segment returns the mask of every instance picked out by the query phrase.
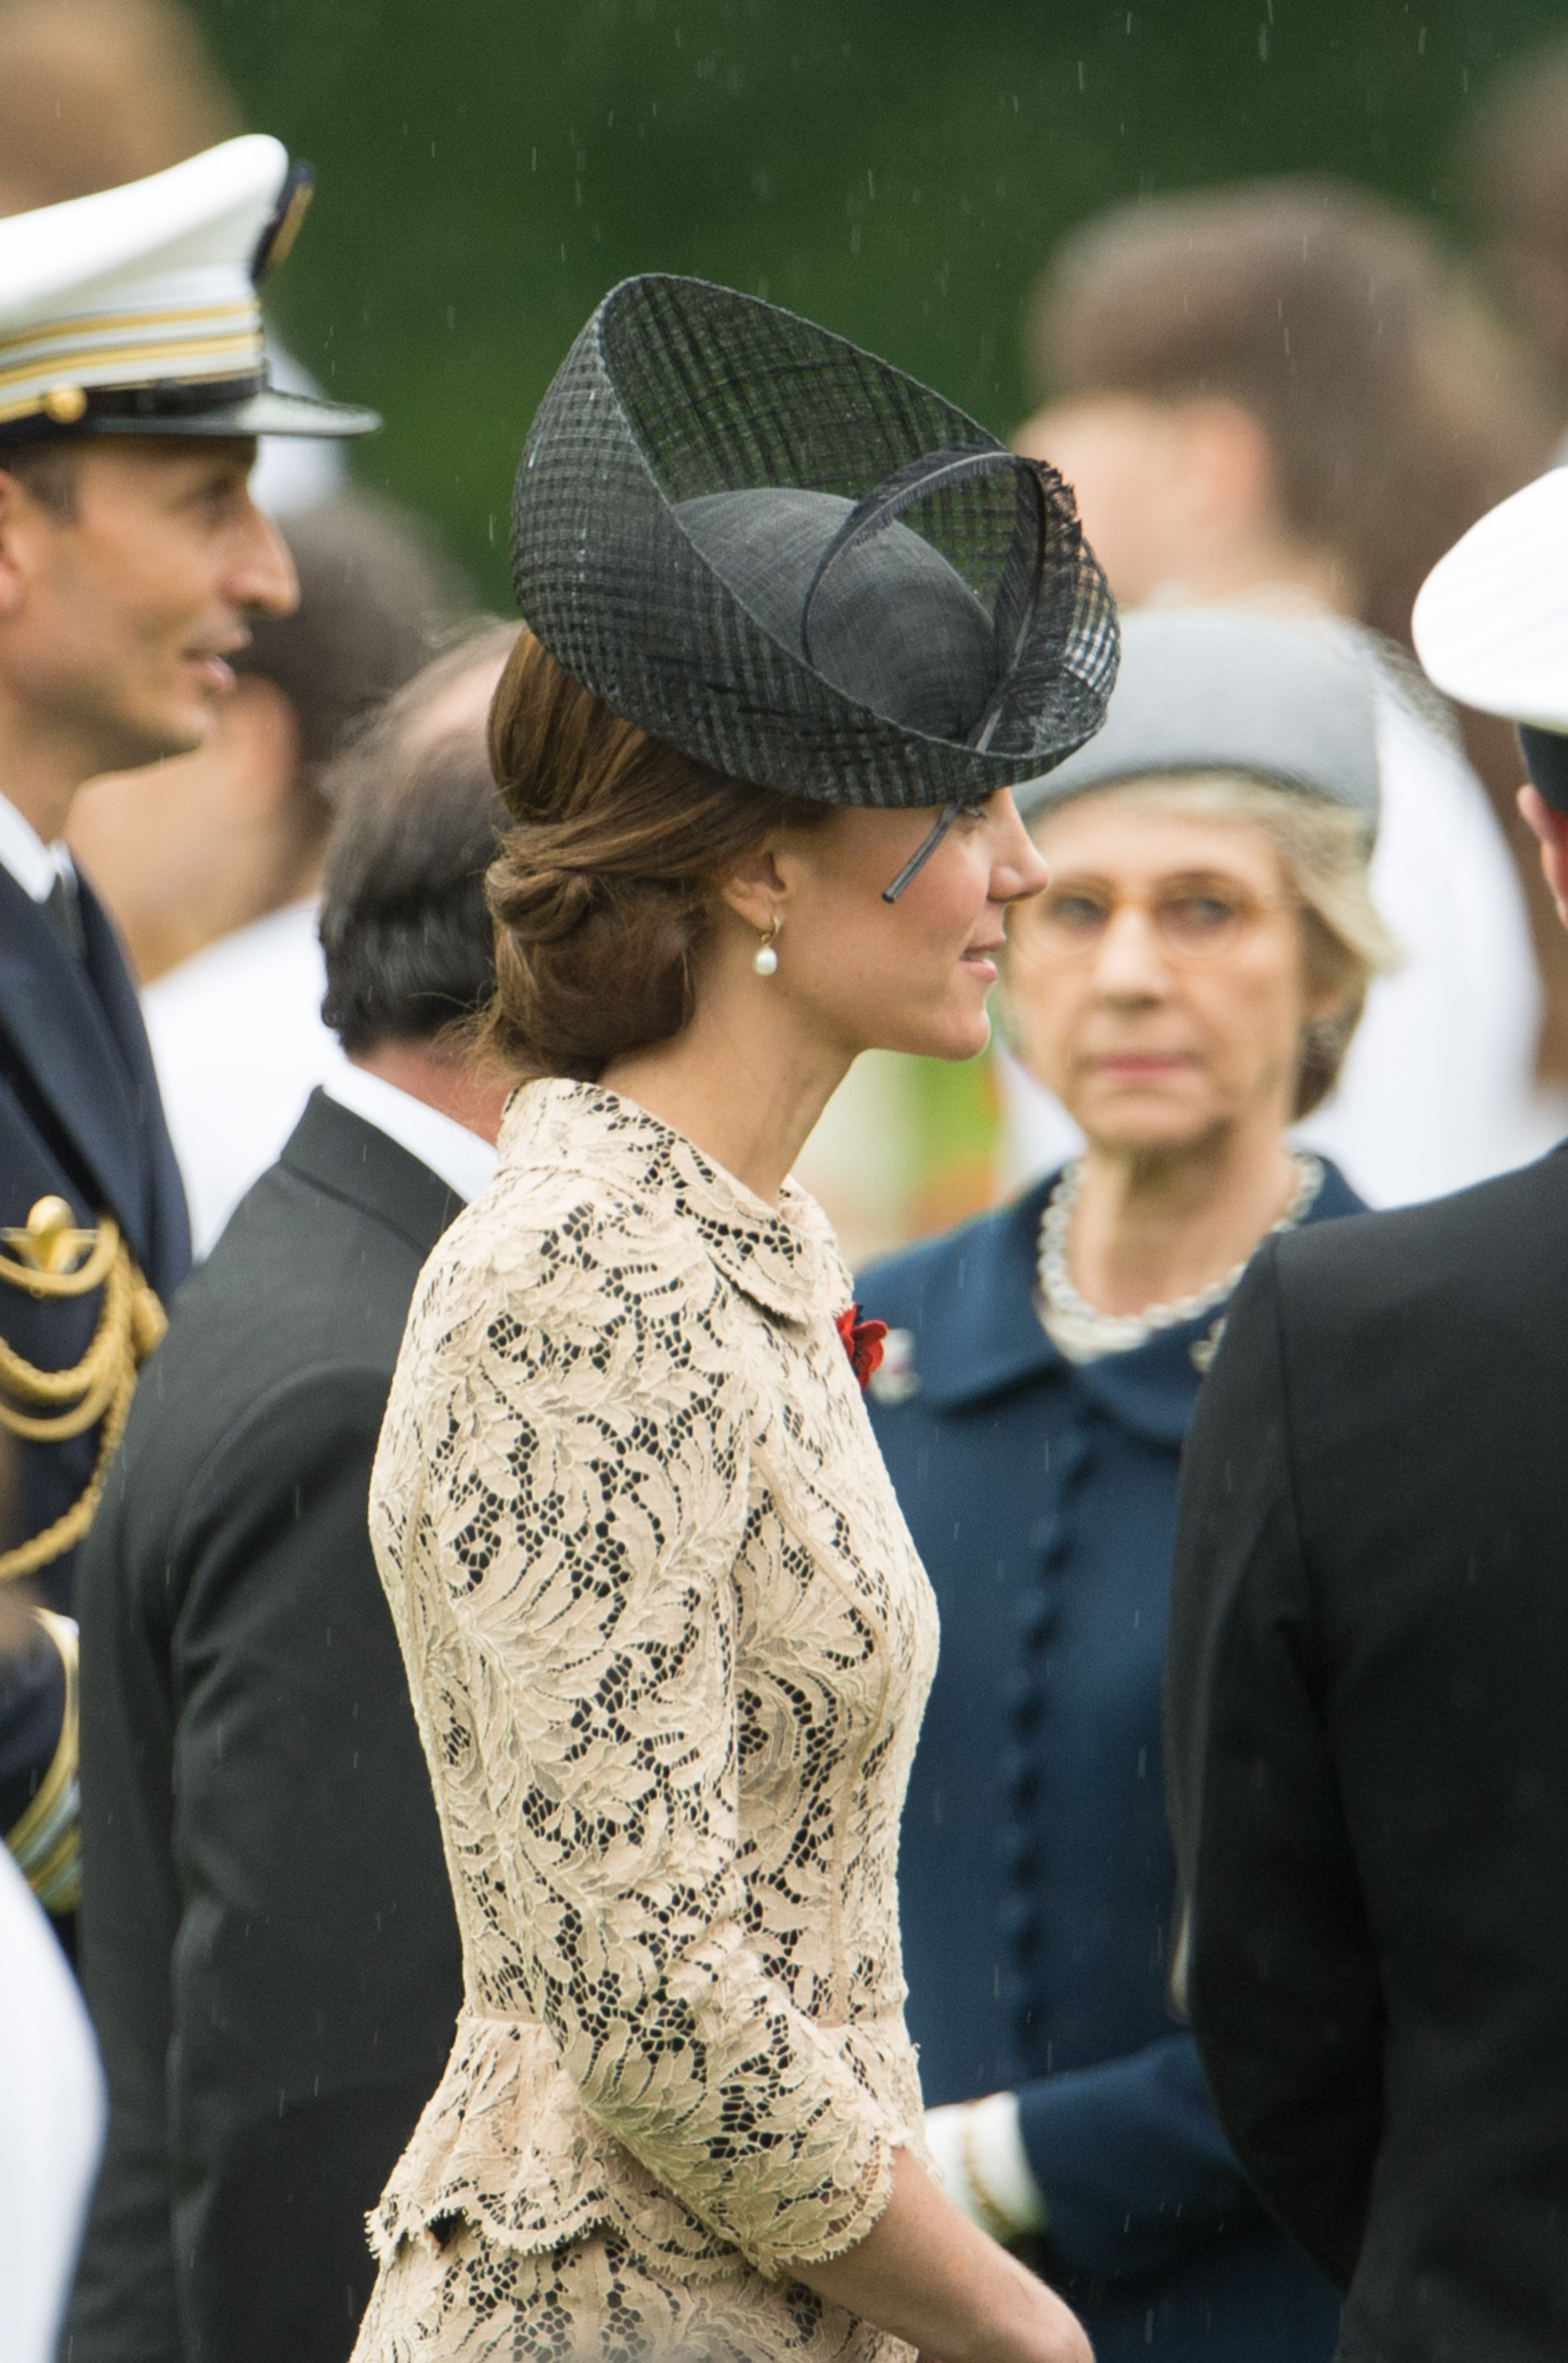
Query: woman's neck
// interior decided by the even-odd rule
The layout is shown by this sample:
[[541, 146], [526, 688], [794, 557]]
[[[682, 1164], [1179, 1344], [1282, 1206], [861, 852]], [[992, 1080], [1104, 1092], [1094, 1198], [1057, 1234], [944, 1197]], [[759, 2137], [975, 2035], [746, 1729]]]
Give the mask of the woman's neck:
[[1220, 1280], [1247, 1256], [1285, 1212], [1300, 1177], [1276, 1124], [1226, 1134], [1189, 1149], [1165, 1153], [1132, 1152], [1092, 1144], [1086, 1148], [1067, 1242], [1070, 1274], [1078, 1292], [1102, 1312], [1129, 1315], [1196, 1293]]
[[599, 1078], [605, 1088], [623, 1095], [692, 1141], [705, 1155], [766, 1203], [776, 1207], [784, 1183], [854, 1054], [792, 1024], [784, 1009], [758, 1015], [754, 998], [699, 1013], [680, 1037], [613, 1060]]

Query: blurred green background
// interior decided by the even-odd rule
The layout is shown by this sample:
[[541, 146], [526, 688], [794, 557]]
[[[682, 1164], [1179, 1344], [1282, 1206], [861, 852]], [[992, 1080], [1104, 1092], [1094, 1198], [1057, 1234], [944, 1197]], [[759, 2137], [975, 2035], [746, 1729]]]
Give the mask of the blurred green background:
[[[1435, 212], [1462, 239], [1449, 175], [1459, 122], [1492, 71], [1568, 25], [1559, 0], [196, 0], [196, 13], [253, 126], [273, 131], [319, 168], [318, 199], [306, 231], [268, 299], [291, 344], [333, 390], [383, 409], [386, 431], [354, 455], [358, 475], [435, 517], [490, 604], [511, 612], [505, 551], [511, 474], [535, 405], [573, 337], [607, 286], [648, 267], [696, 272], [773, 297], [895, 359], [1006, 435], [1031, 405], [1018, 355], [1020, 305], [1055, 239], [1118, 200], [1249, 174], [1330, 171]], [[823, 1123], [805, 1166], [855, 1254], [943, 1226], [995, 1194], [998, 1133], [994, 1066], [865, 1059]]]
[[1568, 22], [1545, 0], [200, 0], [196, 12], [248, 114], [318, 165], [318, 203], [272, 300], [298, 355], [340, 392], [383, 407], [387, 429], [356, 461], [362, 478], [428, 510], [495, 605], [506, 602], [506, 519], [511, 472], [533, 409], [554, 367], [603, 291], [646, 267], [694, 272], [773, 296], [895, 359], [1005, 434], [1027, 406], [1018, 352], [1019, 300], [1060, 232], [1116, 199], [1249, 173], [1322, 169], [1356, 177], [1388, 194], [1449, 211], [1448, 159], [1466, 101], [1498, 63]]

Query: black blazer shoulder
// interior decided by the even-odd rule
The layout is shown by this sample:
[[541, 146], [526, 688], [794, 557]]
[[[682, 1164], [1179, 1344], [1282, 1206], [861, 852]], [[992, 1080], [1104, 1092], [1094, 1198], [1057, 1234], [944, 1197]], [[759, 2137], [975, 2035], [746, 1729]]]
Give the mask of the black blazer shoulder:
[[1551, 1307], [1539, 1296], [1543, 1274], [1560, 1272], [1568, 1246], [1568, 1142], [1533, 1162], [1458, 1193], [1393, 1211], [1363, 1212], [1361, 1220], [1327, 1228], [1308, 1226], [1272, 1242], [1284, 1315], [1290, 1322], [1337, 1322], [1357, 1308], [1380, 1316], [1443, 1303], [1457, 1312], [1456, 1292], [1479, 1306], [1533, 1299], [1541, 1319], [1551, 1319]]
[[278, 1160], [248, 1192], [207, 1260], [193, 1276], [173, 1309], [168, 1339], [147, 1368], [128, 1425], [124, 1459], [137, 1470], [139, 1487], [182, 1487], [246, 1411], [299, 1381], [304, 1373], [365, 1370], [388, 1383], [398, 1354], [409, 1296], [420, 1268], [462, 1202], [429, 1169], [377, 1128], [317, 1090]]

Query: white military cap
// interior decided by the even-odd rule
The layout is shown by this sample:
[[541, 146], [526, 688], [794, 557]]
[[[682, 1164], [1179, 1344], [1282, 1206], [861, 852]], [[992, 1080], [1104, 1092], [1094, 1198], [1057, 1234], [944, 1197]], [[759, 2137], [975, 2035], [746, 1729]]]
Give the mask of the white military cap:
[[257, 284], [289, 248], [310, 196], [311, 174], [269, 136], [233, 139], [166, 171], [117, 188], [0, 220], [0, 447], [45, 435], [356, 436], [380, 424], [374, 412], [273, 390], [268, 383]]
[[1560, 732], [1568, 730], [1568, 468], [1556, 468], [1504, 501], [1475, 523], [1431, 571], [1414, 605], [1411, 633], [1422, 665], [1439, 688], [1472, 708]]
[[1412, 616], [1412, 636], [1423, 666], [1437, 686], [1467, 705], [1515, 721], [1531, 780], [1548, 803], [1568, 814], [1568, 468], [1559, 467], [1509, 497], [1477, 521], [1431, 571], [1417, 599]]

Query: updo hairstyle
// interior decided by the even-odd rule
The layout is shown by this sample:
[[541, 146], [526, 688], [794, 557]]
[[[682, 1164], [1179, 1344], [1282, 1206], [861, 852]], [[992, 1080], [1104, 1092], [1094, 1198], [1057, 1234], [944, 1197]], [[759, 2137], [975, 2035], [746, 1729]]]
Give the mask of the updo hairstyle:
[[820, 826], [828, 806], [741, 782], [712, 770], [620, 717], [572, 678], [525, 628], [497, 688], [490, 716], [490, 759], [500, 795], [514, 822], [486, 878], [496, 929], [496, 992], [483, 1027], [483, 1045], [518, 1074], [594, 1081], [615, 1058], [677, 1036], [692, 1019], [696, 959], [725, 876], [773, 832]]

